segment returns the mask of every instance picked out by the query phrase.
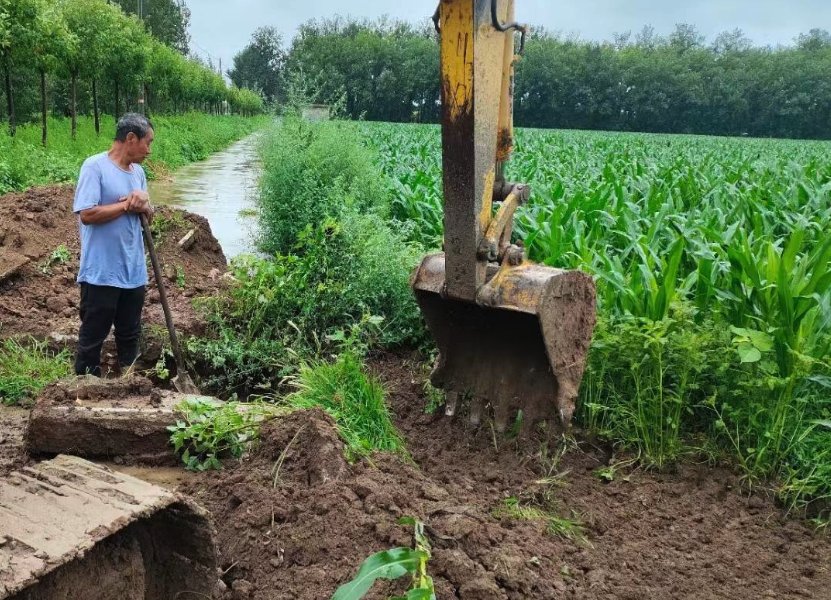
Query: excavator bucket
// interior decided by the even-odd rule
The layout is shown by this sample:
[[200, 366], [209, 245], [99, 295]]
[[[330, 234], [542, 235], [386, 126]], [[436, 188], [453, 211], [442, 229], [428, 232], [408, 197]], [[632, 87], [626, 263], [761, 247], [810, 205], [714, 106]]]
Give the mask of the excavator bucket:
[[445, 255], [441, 253], [426, 257], [414, 275], [413, 284], [417, 301], [440, 352], [431, 377], [432, 384], [448, 392], [448, 414], [454, 414], [460, 397], [470, 396], [470, 420], [477, 425], [488, 407], [493, 411], [496, 427], [501, 433], [522, 410], [523, 422], [531, 424], [543, 421], [567, 428], [572, 418], [588, 352], [595, 320], [595, 286], [590, 276], [578, 271], [565, 271], [528, 263], [502, 270], [489, 282], [484, 291], [492, 296], [481, 304], [444, 298], [442, 292], [445, 285]]
[[56, 458], [12, 473], [0, 480], [0, 600], [113, 600], [185, 600], [211, 597], [219, 578], [216, 561], [215, 532], [207, 514], [190, 500], [142, 481], [75, 457], [61, 455]]
[[[434, 19], [441, 46], [442, 140], [444, 207], [444, 252], [425, 257], [411, 281], [418, 304], [440, 351], [431, 379], [434, 384], [448, 391], [447, 413], [455, 414], [460, 398], [470, 399], [470, 421], [480, 423], [486, 409], [493, 411], [497, 428], [502, 431], [521, 410], [524, 422], [549, 421], [567, 428], [573, 414], [596, 319], [595, 285], [590, 275], [577, 271], [566, 271], [530, 263], [522, 247], [511, 242], [513, 217], [517, 208], [530, 198], [529, 186], [505, 180], [504, 167], [513, 150], [513, 95], [514, 65], [524, 50], [527, 27], [514, 22], [514, 0], [441, 0]], [[523, 34], [516, 54], [515, 32]]]

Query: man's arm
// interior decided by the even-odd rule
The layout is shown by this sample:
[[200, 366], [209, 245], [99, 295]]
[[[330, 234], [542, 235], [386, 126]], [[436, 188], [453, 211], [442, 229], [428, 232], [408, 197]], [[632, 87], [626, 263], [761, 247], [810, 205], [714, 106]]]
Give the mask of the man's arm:
[[101, 205], [79, 211], [81, 222], [86, 225], [102, 224], [110, 222], [120, 217], [128, 211], [127, 202], [121, 201], [116, 203], [107, 205]]

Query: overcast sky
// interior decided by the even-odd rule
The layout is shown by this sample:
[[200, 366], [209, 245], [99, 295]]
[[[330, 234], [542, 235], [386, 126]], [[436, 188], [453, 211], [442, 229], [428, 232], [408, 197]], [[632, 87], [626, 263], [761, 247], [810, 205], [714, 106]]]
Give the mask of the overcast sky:
[[[816, 27], [831, 29], [831, 0], [517, 0], [517, 19], [551, 30], [577, 34], [582, 38], [596, 40], [610, 40], [614, 32], [639, 31], [644, 24], [652, 24], [660, 35], [669, 33], [677, 22], [693, 23], [711, 40], [718, 32], [739, 27], [757, 44], [789, 44], [800, 33]], [[209, 53], [216, 63], [221, 56], [224, 72], [230, 67], [233, 56], [246, 45], [253, 30], [262, 25], [273, 25], [283, 32], [287, 42], [291, 40], [298, 25], [306, 20], [339, 14], [373, 18], [386, 14], [392, 17], [416, 21], [432, 14], [437, 4], [436, 0], [186, 0], [192, 12], [190, 32], [193, 50], [206, 58]]]

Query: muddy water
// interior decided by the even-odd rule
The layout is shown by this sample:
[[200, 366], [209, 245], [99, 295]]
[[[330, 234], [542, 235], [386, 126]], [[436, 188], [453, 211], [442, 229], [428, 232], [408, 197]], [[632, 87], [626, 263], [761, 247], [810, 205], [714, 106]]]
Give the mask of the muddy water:
[[208, 219], [214, 235], [220, 243], [228, 260], [242, 253], [255, 252], [253, 240], [256, 233], [256, 187], [259, 171], [256, 149], [259, 134], [255, 133], [223, 151], [213, 154], [206, 160], [188, 165], [175, 172], [170, 180], [153, 181], [149, 183], [149, 190], [153, 204], [180, 208], [201, 215]]

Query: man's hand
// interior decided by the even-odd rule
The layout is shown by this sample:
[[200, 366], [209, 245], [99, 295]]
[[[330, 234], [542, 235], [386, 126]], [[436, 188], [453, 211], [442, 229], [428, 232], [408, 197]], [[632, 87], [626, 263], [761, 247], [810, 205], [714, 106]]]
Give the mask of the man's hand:
[[140, 190], [132, 191], [128, 196], [122, 196], [118, 202], [123, 206], [122, 211], [137, 214], [145, 214], [149, 223], [153, 223], [154, 212], [149, 203], [149, 196], [147, 192]]
[[148, 192], [141, 190], [133, 190], [126, 198], [125, 202], [127, 203], [126, 210], [128, 212], [136, 214], [146, 213], [149, 218], [152, 214], [152, 210], [150, 207], [150, 198]]

